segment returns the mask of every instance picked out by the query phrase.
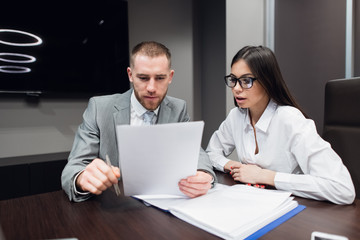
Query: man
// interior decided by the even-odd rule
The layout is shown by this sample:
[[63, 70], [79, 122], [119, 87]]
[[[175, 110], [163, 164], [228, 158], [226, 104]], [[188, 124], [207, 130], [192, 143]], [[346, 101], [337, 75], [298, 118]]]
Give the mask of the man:
[[[67, 164], [62, 173], [62, 187], [72, 201], [83, 201], [94, 195], [99, 195], [113, 184], [117, 184], [121, 173], [118, 167], [118, 150], [116, 144], [115, 126], [121, 124], [140, 125], [144, 124], [144, 116], [147, 111], [153, 112], [155, 116], [150, 120], [156, 124], [190, 121], [186, 108], [185, 101], [171, 97], [166, 96], [169, 85], [175, 72], [171, 68], [171, 55], [169, 50], [162, 44], [155, 42], [143, 42], [134, 47], [131, 54], [130, 66], [127, 70], [128, 76], [133, 88], [123, 94], [117, 94], [91, 98], [83, 117], [83, 123], [79, 126]], [[180, 180], [179, 188], [182, 192], [190, 197], [195, 197], [206, 194], [215, 178], [210, 161], [206, 153], [201, 148], [198, 165], [197, 175]], [[109, 167], [104, 161], [106, 154], [108, 154], [114, 166]]]

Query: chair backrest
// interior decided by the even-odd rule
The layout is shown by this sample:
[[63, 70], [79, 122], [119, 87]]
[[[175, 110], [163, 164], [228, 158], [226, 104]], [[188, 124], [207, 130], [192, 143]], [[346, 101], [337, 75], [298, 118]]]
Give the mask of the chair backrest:
[[360, 198], [360, 77], [357, 78], [332, 80], [328, 81], [325, 88], [325, 101], [324, 124], [323, 138], [331, 144], [333, 149], [335, 150], [342, 159], [345, 165], [348, 169], [352, 177], [355, 186], [357, 198]]

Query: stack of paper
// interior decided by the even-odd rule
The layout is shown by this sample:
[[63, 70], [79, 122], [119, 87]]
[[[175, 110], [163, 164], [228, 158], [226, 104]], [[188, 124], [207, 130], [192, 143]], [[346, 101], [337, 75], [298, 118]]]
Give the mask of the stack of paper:
[[[161, 199], [148, 196], [135, 196], [154, 206], [167, 210], [177, 217], [185, 221], [209, 232], [225, 239], [245, 239], [264, 227], [269, 224], [290, 212], [293, 211], [284, 221], [305, 208], [304, 206], [298, 207], [298, 203], [291, 198], [291, 193], [277, 190], [260, 189], [244, 185], [239, 184], [231, 186], [226, 186], [221, 184], [217, 184], [217, 188], [206, 195], [194, 199], [176, 198], [178, 199], [165, 198]], [[254, 239], [260, 236], [249, 238]]]

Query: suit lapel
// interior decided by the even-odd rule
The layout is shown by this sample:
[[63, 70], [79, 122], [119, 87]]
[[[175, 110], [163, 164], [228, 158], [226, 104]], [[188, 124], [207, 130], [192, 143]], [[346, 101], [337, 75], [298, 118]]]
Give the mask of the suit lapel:
[[168, 103], [170, 103], [166, 97], [165, 97], [160, 106], [158, 119], [157, 122], [159, 124], [169, 123], [169, 119], [171, 115], [172, 110]]
[[119, 111], [114, 112], [114, 118], [115, 126], [117, 125], [121, 125], [130, 124], [130, 106], [126, 107], [128, 108], [124, 108], [117, 110]]
[[113, 158], [117, 160], [116, 164], [119, 164], [118, 157], [117, 139], [116, 134], [116, 126], [119, 125], [126, 125], [130, 124], [130, 98], [132, 91], [133, 90], [130, 90], [125, 93], [121, 95], [114, 105], [114, 110], [113, 114], [114, 124], [113, 126], [109, 126], [108, 125], [109, 129], [113, 128], [114, 136], [114, 142], [115, 146], [112, 148], [114, 151], [112, 156], [117, 156]]
[[127, 91], [127, 92], [120, 96], [119, 100], [114, 104], [115, 111], [113, 112], [115, 126], [118, 125], [130, 124], [130, 98], [132, 91], [132, 90]]

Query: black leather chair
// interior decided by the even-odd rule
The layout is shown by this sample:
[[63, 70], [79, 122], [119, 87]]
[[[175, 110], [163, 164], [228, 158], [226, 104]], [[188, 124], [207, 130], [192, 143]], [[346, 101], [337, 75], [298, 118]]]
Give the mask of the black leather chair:
[[330, 80], [326, 85], [325, 90], [325, 102], [324, 123], [323, 138], [331, 144], [333, 149], [338, 153], [347, 167], [352, 177], [355, 186], [357, 198], [360, 198], [360, 77], [356, 77], [358, 78]]

